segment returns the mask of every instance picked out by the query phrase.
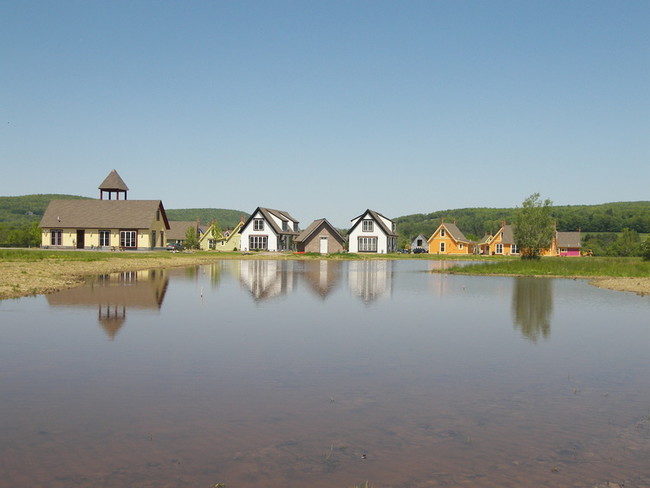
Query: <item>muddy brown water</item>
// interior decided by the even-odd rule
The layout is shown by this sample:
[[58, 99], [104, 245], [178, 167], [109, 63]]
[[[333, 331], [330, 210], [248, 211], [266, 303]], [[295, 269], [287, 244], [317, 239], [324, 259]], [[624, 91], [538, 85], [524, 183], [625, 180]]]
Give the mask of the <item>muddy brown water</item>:
[[482, 487], [559, 486], [582, 487], [620, 483], [630, 486], [648, 486], [650, 467], [650, 299], [595, 288], [580, 280], [455, 276], [426, 273], [445, 262], [407, 261], [267, 261], [223, 261], [209, 266], [105, 275], [86, 286], [51, 295], [0, 301], [0, 487], [215, 487], [351, 487], [367, 480], [375, 487], [477, 486]]

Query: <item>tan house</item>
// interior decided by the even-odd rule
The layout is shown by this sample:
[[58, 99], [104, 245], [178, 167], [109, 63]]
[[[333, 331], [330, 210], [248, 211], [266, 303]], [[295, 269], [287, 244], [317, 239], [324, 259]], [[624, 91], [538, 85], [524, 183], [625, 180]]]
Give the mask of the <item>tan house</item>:
[[445, 223], [443, 218], [441, 223], [428, 240], [428, 252], [431, 254], [474, 254], [475, 243], [469, 240], [456, 225], [455, 223]]
[[238, 224], [232, 229], [228, 229], [224, 231], [217, 230], [216, 235], [214, 231], [215, 227], [212, 223], [202, 234], [199, 241], [200, 250], [234, 251], [241, 249], [241, 236], [240, 231], [244, 223], [243, 217]]
[[[72, 249], [119, 249], [128, 250], [164, 248], [166, 241], [165, 234], [170, 228], [163, 205], [161, 200], [126, 200], [126, 193], [128, 189], [114, 169], [100, 186], [100, 200], [52, 200], [48, 206], [39, 225], [42, 235], [41, 246], [45, 248]], [[109, 200], [103, 200], [103, 192], [109, 192]], [[112, 192], [116, 192], [118, 199], [112, 200], [110, 196]], [[124, 193], [124, 199], [119, 201], [119, 193]]]
[[345, 240], [337, 230], [324, 218], [314, 221], [295, 238], [298, 253], [299, 252], [327, 254], [344, 252], [345, 248]]

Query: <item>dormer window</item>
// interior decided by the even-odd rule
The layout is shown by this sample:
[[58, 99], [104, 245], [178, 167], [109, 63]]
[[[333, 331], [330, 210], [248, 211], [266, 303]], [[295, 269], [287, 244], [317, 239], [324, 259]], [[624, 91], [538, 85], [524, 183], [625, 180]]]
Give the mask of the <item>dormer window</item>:
[[282, 228], [282, 230], [286, 232], [287, 231], [289, 230], [289, 226], [287, 221], [283, 221]]
[[253, 222], [253, 230], [256, 231], [263, 231], [264, 229], [264, 219], [254, 219]]
[[440, 237], [445, 237], [445, 230], [443, 227], [440, 232]]
[[373, 220], [363, 220], [362, 223], [362, 231], [365, 232], [373, 232], [374, 227], [374, 223]]

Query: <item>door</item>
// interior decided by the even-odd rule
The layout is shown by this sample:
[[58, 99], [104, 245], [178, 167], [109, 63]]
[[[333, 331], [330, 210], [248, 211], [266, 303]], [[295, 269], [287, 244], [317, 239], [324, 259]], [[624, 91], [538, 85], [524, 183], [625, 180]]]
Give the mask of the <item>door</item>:
[[83, 249], [85, 246], [85, 231], [83, 230], [77, 230], [76, 247], [78, 249]]
[[320, 247], [319, 249], [321, 254], [326, 254], [328, 251], [328, 240], [327, 236], [321, 236], [320, 239]]
[[153, 249], [155, 248], [156, 240], [156, 232], [157, 231], [153, 230], [151, 232], [151, 239], [150, 248]]

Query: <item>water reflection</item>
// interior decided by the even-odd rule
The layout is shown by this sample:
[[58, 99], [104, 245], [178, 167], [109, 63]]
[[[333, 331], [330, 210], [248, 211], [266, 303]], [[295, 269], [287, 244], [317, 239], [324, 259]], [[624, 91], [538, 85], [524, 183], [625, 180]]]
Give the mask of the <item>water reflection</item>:
[[553, 280], [546, 278], [518, 277], [514, 279], [512, 304], [513, 326], [519, 329], [526, 338], [535, 343], [541, 338], [547, 339], [550, 335], [551, 329], [551, 320], [553, 309]]
[[70, 289], [46, 296], [48, 304], [53, 307], [97, 308], [97, 320], [108, 336], [112, 341], [127, 320], [127, 309], [132, 308], [154, 310], [160, 310], [167, 290], [169, 280], [166, 270], [146, 270], [107, 274], [98, 277], [87, 286]]
[[318, 260], [320, 261], [314, 261], [304, 262], [304, 268], [301, 275], [311, 291], [316, 295], [324, 299], [337, 287], [340, 282], [341, 276], [342, 262], [338, 261]]
[[384, 296], [391, 294], [392, 290], [393, 266], [393, 261], [367, 260], [369, 261], [354, 261], [349, 263], [348, 274], [348, 281], [350, 289], [354, 295], [360, 298], [366, 303], [372, 302]]
[[256, 301], [266, 300], [284, 295], [293, 291], [296, 283], [296, 276], [294, 272], [294, 268], [297, 263], [293, 261], [261, 260], [244, 260], [240, 262], [240, 281], [249, 291]]

